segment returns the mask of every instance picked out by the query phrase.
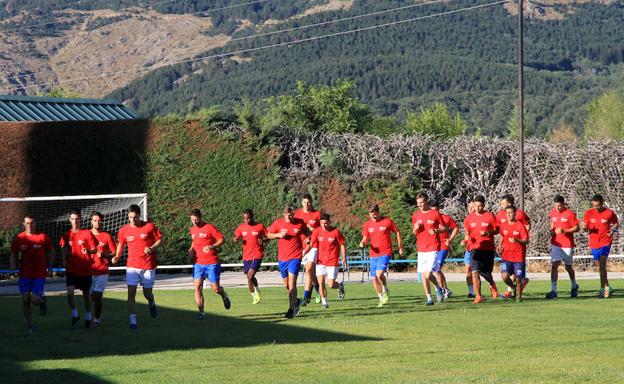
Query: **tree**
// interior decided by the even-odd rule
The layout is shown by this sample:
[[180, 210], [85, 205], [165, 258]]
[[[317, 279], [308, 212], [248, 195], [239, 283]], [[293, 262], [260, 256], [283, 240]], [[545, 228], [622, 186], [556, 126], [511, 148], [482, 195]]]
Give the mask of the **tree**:
[[49, 97], [54, 98], [79, 98], [82, 96], [76, 92], [59, 87], [58, 87], [50, 89], [48, 92], [37, 92], [37, 96]]
[[590, 103], [588, 107], [588, 117], [584, 126], [585, 130], [584, 134], [586, 139], [616, 139], [620, 140], [624, 139], [624, 100], [621, 93], [615, 90], [612, 90], [605, 93], [601, 96]]
[[408, 132], [435, 135], [440, 135], [446, 137], [451, 137], [463, 135], [467, 128], [467, 124], [458, 112], [452, 117], [449, 112], [446, 105], [442, 103], [435, 103], [431, 106], [426, 108], [421, 108], [419, 113], [408, 111], [406, 127]]

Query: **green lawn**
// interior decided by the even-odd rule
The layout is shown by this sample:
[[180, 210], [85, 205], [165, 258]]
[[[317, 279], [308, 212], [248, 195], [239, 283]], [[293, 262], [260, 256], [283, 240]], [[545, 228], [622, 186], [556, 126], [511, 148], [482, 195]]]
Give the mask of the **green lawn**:
[[[441, 305], [423, 307], [422, 287], [414, 283], [392, 284], [390, 304], [377, 309], [371, 285], [347, 285], [347, 298], [344, 302], [331, 301], [329, 310], [323, 311], [315, 304], [304, 309], [296, 320], [283, 320], [287, 295], [279, 288], [264, 288], [262, 304], [253, 306], [247, 290], [229, 289], [233, 307], [226, 313], [218, 296], [207, 294], [207, 320], [197, 321], [192, 291], [158, 291], [159, 318], [152, 320], [144, 303], [139, 309], [139, 331], [133, 332], [128, 329], [123, 293], [108, 293], [102, 328], [69, 330], [69, 314], [64, 297], [49, 297], [50, 312], [44, 319], [35, 314], [36, 334], [27, 337], [18, 297], [0, 297], [0, 383], [223, 383], [403, 383], [410, 382], [501, 383], [553, 382], [576, 383], [594, 382], [607, 383], [624, 382], [624, 295], [619, 291], [609, 300], [594, 299], [595, 291], [584, 290], [578, 299], [566, 299], [569, 281], [560, 282], [561, 298], [553, 302], [542, 299], [550, 284], [543, 282], [531, 282], [526, 300], [519, 304], [498, 300], [475, 306], [458, 296]], [[597, 288], [597, 281], [580, 281], [581, 289]], [[452, 286], [457, 293], [466, 291], [461, 283]], [[616, 281], [615, 288], [624, 285]]]

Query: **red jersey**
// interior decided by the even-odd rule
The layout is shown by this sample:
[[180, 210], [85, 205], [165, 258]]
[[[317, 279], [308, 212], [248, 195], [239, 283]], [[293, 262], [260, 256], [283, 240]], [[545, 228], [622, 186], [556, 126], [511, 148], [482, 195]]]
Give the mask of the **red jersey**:
[[611, 245], [613, 241], [613, 237], [608, 235], [612, 225], [618, 224], [618, 219], [614, 212], [610, 208], [606, 208], [601, 212], [596, 211], [598, 210], [592, 208], [585, 213], [583, 220], [586, 223], [589, 234], [589, 246], [593, 249], [600, 248]]
[[326, 266], [339, 266], [341, 244], [342, 245], [346, 244], [343, 234], [336, 228], [331, 229], [333, 230], [328, 231], [321, 227], [317, 227], [313, 232], [311, 236], [311, 243], [313, 248], [318, 248], [318, 264]]
[[128, 254], [127, 267], [148, 270], [157, 268], [157, 255], [155, 249], [149, 254], [145, 254], [145, 248], [151, 246], [163, 236], [158, 228], [151, 222], [145, 222], [140, 226], [134, 227], [129, 224], [127, 224], [120, 229], [118, 235], [118, 242], [122, 247], [127, 244], [128, 248]]
[[238, 226], [234, 232], [234, 235], [237, 240], [242, 238], [243, 260], [249, 261], [247, 260], [263, 259], [264, 255], [263, 239], [266, 237], [266, 230], [263, 224], [258, 223], [254, 225], [243, 223]]
[[418, 223], [419, 227], [416, 234], [416, 246], [418, 252], [431, 252], [440, 250], [440, 241], [438, 233], [430, 234], [428, 230], [433, 229], [437, 230], [442, 224], [443, 220], [439, 212], [433, 209], [429, 209], [428, 211], [424, 212], [420, 210], [415, 211], [412, 216], [412, 227]]
[[209, 223], [205, 223], [200, 226], [193, 226], [190, 228], [190, 232], [192, 240], [192, 249], [194, 250], [196, 257], [195, 263], [204, 265], [213, 264], [219, 264], [219, 259], [217, 249], [208, 249], [208, 247], [215, 244], [218, 240], [223, 239], [223, 235], [218, 230], [215, 226]]
[[[569, 229], [579, 224], [576, 214], [571, 210], [567, 208], [560, 212], [557, 209], [553, 208], [549, 215], [552, 226], [553, 229], [560, 228]], [[572, 248], [575, 246], [573, 233], [565, 233], [561, 234], [554, 234], [551, 238], [551, 244], [563, 248]]]
[[303, 209], [299, 209], [294, 213], [293, 217], [299, 219], [303, 220], [307, 226], [312, 228], [312, 231], [320, 226], [320, 222], [321, 212], [318, 210], [314, 210], [310, 212], [304, 212]]
[[464, 226], [469, 238], [467, 245], [467, 250], [476, 250], [495, 251], [494, 236], [487, 233], [485, 236], [481, 235], [481, 231], [491, 231], [498, 228], [495, 216], [490, 212], [483, 212], [483, 214], [472, 213], [467, 216], [464, 221]]
[[448, 250], [450, 246], [446, 244], [446, 243], [450, 236], [450, 233], [457, 227], [457, 223], [448, 215], [441, 213], [442, 221], [443, 225], [447, 227], [447, 231], [441, 232], [438, 234], [440, 242], [440, 250]]
[[510, 224], [507, 220], [500, 227], [500, 233], [502, 241], [502, 254], [501, 256], [502, 260], [512, 262], [525, 262], [526, 258], [526, 244], [522, 244], [518, 242], [509, 242], [510, 238], [525, 240], [529, 240], [529, 235], [524, 224], [519, 221], [515, 221], [514, 224]]
[[[98, 252], [102, 254], [111, 254], [114, 256], [116, 249], [116, 245], [111, 235], [107, 232], [100, 232], [95, 236], [98, 242], [97, 247]], [[109, 259], [104, 257], [99, 257], [97, 254], [93, 255], [92, 274], [97, 276], [98, 275], [103, 275], [108, 274], [109, 270]]]
[[[520, 210], [521, 209], [516, 209], [516, 221], [521, 223], [526, 226], [530, 225], [530, 220], [529, 218], [524, 211]], [[507, 218], [506, 211], [504, 210], [499, 210], [497, 214], [496, 215], [496, 219], [499, 226], [507, 222]]]
[[391, 236], [391, 232], [398, 233], [398, 228], [394, 222], [389, 218], [384, 217], [378, 221], [368, 220], [363, 227], [362, 236], [370, 239], [370, 246], [369, 257], [389, 256], [392, 257], [393, 253]]
[[274, 221], [267, 230], [268, 233], [285, 233], [286, 237], [278, 239], [278, 261], [285, 261], [302, 258], [303, 247], [306, 237], [306, 225], [303, 220], [294, 218], [291, 222], [286, 222], [284, 218], [281, 218]]
[[11, 249], [13, 254], [21, 253], [19, 276], [25, 278], [44, 278], [47, 276], [46, 269], [46, 258], [45, 260], [46, 251], [52, 251], [53, 247], [50, 239], [45, 233], [34, 233], [28, 234], [24, 231], [16, 235], [12, 243]]
[[91, 269], [93, 261], [92, 255], [88, 253], [89, 250], [96, 249], [98, 242], [97, 240], [91, 231], [86, 229], [82, 229], [75, 232], [72, 230], [66, 232], [62, 235], [59, 243], [61, 248], [68, 246], [69, 248], [66, 263], [66, 270], [80, 276], [91, 276]]

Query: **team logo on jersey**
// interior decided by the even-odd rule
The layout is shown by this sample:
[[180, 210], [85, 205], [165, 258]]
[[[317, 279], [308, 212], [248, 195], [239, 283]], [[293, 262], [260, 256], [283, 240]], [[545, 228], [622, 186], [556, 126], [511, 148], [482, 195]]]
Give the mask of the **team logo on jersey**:
[[242, 236], [247, 236], [248, 234], [248, 232], [242, 232]]
[[324, 241], [324, 238], [320, 236], [318, 238], [319, 241]]
[[78, 240], [78, 244], [81, 245], [83, 245], [85, 243], [84, 240]]
[[372, 233], [376, 230], [373, 228], [368, 228], [368, 232], [371, 233]]
[[422, 224], [422, 220], [417, 220], [415, 224], [420, 225]]
[[384, 231], [388, 228], [384, 226], [380, 226], [379, 229], [380, 231]]
[[314, 220], [310, 220], [309, 223], [311, 225], [313, 225], [318, 221]]
[[255, 236], [259, 235], [259, 232], [253, 231], [252, 230], [251, 235]]
[[601, 219], [601, 223], [604, 224], [608, 223], [608, 220], [604, 219]]
[[33, 249], [38, 249], [42, 248], [42, 245], [38, 244], [33, 244]]
[[504, 230], [503, 233], [506, 237], [508, 235], [508, 231], [506, 230]]
[[300, 229], [296, 228], [294, 229], [293, 230], [294, 233], [299, 233], [300, 231]]
[[481, 227], [487, 227], [489, 224], [485, 222], [481, 222], [480, 225], [481, 223]]
[[592, 223], [596, 223], [596, 219], [590, 219], [591, 224]]
[[207, 238], [208, 236], [208, 234], [204, 233], [199, 233], [199, 237], [202, 238]]
[[477, 223], [470, 223], [470, 227], [473, 228], [475, 228], [477, 225]]
[[135, 237], [133, 236], [128, 236], [126, 239], [127, 242], [131, 242], [135, 240]]
[[334, 242], [335, 240], [335, 238], [330, 238], [332, 237], [328, 238], [328, 242]]
[[[141, 233], [140, 236], [143, 240], [144, 239], [148, 237], [148, 234]], [[201, 233], [200, 236], [201, 238]]]
[[515, 236], [521, 234], [517, 231], [514, 231], [513, 234]]
[[434, 221], [432, 220], [427, 220], [427, 224], [434, 224]]
[[568, 222], [568, 219], [566, 218], [561, 218], [560, 221], [566, 223], [564, 222]]

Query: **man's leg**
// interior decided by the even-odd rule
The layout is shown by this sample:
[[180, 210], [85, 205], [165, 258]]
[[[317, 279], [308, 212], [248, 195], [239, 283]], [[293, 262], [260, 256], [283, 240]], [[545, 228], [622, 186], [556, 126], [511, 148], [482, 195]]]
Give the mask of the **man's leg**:
[[287, 287], [289, 299], [289, 309], [294, 312], [297, 305], [297, 288], [296, 283], [297, 275], [290, 272], [288, 273], [287, 282]]
[[130, 323], [130, 328], [136, 329], [137, 325], [136, 310], [136, 297], [137, 285], [128, 285], [127, 305]]
[[601, 283], [601, 289], [604, 289], [604, 297], [609, 297], [610, 293], [610, 286], [609, 288], [607, 265], [608, 255], [603, 255], [600, 257], [599, 264], [599, 268]]
[[91, 298], [93, 303], [94, 309], [94, 323], [97, 324], [100, 322], [101, 314], [102, 316], [103, 304], [103, 292], [93, 291], [91, 294]]
[[199, 317], [203, 318], [204, 316], [204, 304], [203, 287], [203, 283], [204, 279], [202, 278], [197, 278], [199, 279], [194, 279], [194, 291], [195, 301], [198, 308], [199, 313]]
[[33, 329], [32, 319], [31, 300], [31, 292], [27, 292], [22, 294], [22, 308], [25, 319], [29, 330]]
[[327, 297], [326, 276], [324, 275], [319, 275], [321, 276], [317, 276], [317, 281], [318, 279], [321, 301], [323, 308], [327, 308], [328, 304], [327, 299]]
[[86, 282], [82, 285], [81, 289], [83, 297], [85, 312], [85, 328], [90, 328], [92, 319], [91, 308], [92, 305], [90, 291], [90, 285], [92, 284], [86, 284]]

